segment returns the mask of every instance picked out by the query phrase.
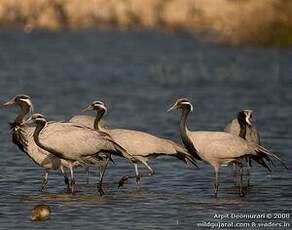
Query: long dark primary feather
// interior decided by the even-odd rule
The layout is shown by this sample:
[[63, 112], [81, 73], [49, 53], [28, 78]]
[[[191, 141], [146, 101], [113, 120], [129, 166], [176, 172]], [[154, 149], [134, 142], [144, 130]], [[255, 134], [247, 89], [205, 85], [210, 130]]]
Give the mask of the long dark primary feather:
[[[266, 156], [272, 157], [274, 159], [279, 161], [283, 166], [284, 167], [287, 169], [288, 169], [287, 165], [284, 163], [282, 159], [281, 159], [275, 154], [271, 152], [265, 148], [259, 145], [258, 144], [258, 149], [256, 149], [256, 152], [264, 154]], [[272, 161], [271, 158], [270, 160]]]
[[188, 161], [193, 164], [196, 168], [199, 168], [196, 161], [195, 160], [192, 156], [187, 154], [183, 152], [177, 152], [176, 156], [175, 154], [174, 156], [181, 160], [183, 160], [187, 165], [188, 163]]
[[[265, 161], [265, 158], [270, 164], [272, 161], [267, 155], [260, 153], [257, 155], [249, 154], [241, 156], [235, 159], [233, 162], [241, 166], [242, 168], [242, 164], [243, 164], [241, 160], [246, 159], [248, 156], [248, 158], [253, 160], [259, 164], [260, 165], [267, 169], [270, 173], [271, 172], [271, 168], [270, 167]], [[247, 162], [248, 164], [250, 163], [248, 162]]]
[[[264, 160], [265, 160], [273, 166], [274, 166], [274, 161], [272, 160], [276, 160], [279, 161], [287, 170], [288, 168], [281, 158], [275, 154], [270, 151], [264, 147], [251, 141], [248, 141], [248, 144], [250, 148], [250, 151], [254, 152], [254, 154], [248, 154], [253, 160], [267, 168], [267, 167], [270, 169], [267, 164]], [[258, 158], [258, 159], [262, 159], [260, 160], [254, 160]]]
[[180, 146], [176, 144], [173, 144], [173, 146], [175, 149], [177, 154], [175, 155], [178, 159], [183, 160], [187, 165], [188, 163], [188, 161], [194, 165], [195, 167], [199, 168], [196, 161], [196, 158], [187, 151], [187, 150]]
[[252, 159], [256, 161], [256, 162], [264, 167], [270, 172], [271, 172], [271, 169], [262, 158], [258, 157], [252, 157]]

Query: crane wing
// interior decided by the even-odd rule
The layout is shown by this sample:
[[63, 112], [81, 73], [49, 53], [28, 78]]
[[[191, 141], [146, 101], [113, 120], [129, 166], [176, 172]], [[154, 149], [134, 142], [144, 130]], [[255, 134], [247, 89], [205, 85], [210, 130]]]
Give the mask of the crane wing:
[[85, 156], [93, 155], [101, 151], [112, 151], [115, 149], [112, 143], [105, 139], [102, 134], [94, 130], [81, 126], [70, 123], [51, 123], [46, 126], [41, 132], [39, 137], [40, 141], [43, 145], [47, 146], [55, 150], [55, 152], [59, 153], [61, 157], [66, 159], [75, 160]]

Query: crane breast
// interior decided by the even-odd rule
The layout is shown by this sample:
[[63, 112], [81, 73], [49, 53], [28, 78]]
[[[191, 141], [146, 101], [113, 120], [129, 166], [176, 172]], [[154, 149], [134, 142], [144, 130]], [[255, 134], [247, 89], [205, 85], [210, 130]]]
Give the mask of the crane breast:
[[35, 128], [36, 127], [28, 126], [22, 126], [16, 131], [19, 138], [21, 142], [25, 142], [24, 145], [24, 150], [27, 155], [38, 165], [45, 168], [50, 169], [58, 169], [63, 164], [66, 168], [69, 164], [65, 161], [60, 159], [54, 155], [39, 147], [34, 141], [33, 135]]

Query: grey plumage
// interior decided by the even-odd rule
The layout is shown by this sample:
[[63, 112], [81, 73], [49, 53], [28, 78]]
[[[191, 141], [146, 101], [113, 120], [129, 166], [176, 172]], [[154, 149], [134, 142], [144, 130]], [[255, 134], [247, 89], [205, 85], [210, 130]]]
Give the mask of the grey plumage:
[[[64, 170], [64, 168], [68, 168], [69, 165], [67, 161], [61, 159], [46, 151], [42, 149], [37, 146], [33, 139], [33, 135], [35, 128], [26, 124], [25, 123], [29, 114], [32, 110], [33, 106], [30, 96], [24, 95], [17, 95], [11, 99], [4, 104], [4, 106], [9, 106], [16, 105], [20, 107], [20, 112], [13, 123], [11, 124], [12, 134], [12, 139], [13, 143], [17, 145], [33, 162], [44, 169], [43, 183], [41, 189], [43, 190], [46, 186], [48, 182], [48, 175], [50, 170], [60, 170], [63, 174], [65, 178], [65, 182], [68, 186], [68, 179]], [[77, 164], [73, 165], [77, 167]]]
[[[69, 122], [77, 124], [82, 125], [89, 128], [94, 129], [95, 117], [87, 115], [75, 115], [77, 116], [73, 116], [69, 121]], [[100, 160], [96, 162], [97, 167], [97, 171], [99, 171], [99, 182], [102, 183], [102, 178], [107, 166], [108, 160], [113, 160], [110, 158], [108, 159], [109, 155], [105, 154], [104, 155], [100, 154]], [[99, 122], [102, 128], [102, 129], [106, 129], [107, 125], [104, 120], [99, 121]], [[87, 175], [87, 183], [89, 183], [89, 167], [90, 166], [86, 167]]]
[[[251, 110], [246, 109], [239, 112], [235, 118], [225, 127], [224, 131], [243, 138], [244, 139], [248, 141], [251, 141], [255, 143], [260, 145], [261, 144], [259, 132], [257, 130], [252, 121], [252, 117], [253, 111]], [[247, 156], [240, 166], [239, 171], [240, 169], [240, 181], [242, 184], [243, 176], [243, 169], [246, 168], [247, 186], [250, 186], [250, 176], [251, 162], [251, 158]], [[237, 166], [235, 163], [233, 166], [233, 175], [234, 181], [236, 184], [237, 170]]]
[[[126, 129], [107, 129], [106, 132], [108, 132], [115, 142], [116, 142], [125, 149], [126, 149], [128, 154], [122, 156], [134, 163], [136, 182], [138, 186], [140, 183], [140, 175], [138, 171], [138, 163], [142, 163], [149, 171], [149, 175], [151, 176], [155, 173], [148, 163], [148, 159], [162, 155], [173, 156], [185, 162], [190, 162], [196, 164], [193, 158], [184, 148], [172, 141], [167, 139], [154, 136], [145, 132], [138, 131]], [[100, 101], [94, 101], [88, 106], [87, 110], [93, 110], [97, 111], [96, 121], [99, 121], [104, 115], [107, 111], [106, 105]], [[94, 127], [97, 129], [102, 130], [102, 127], [100, 127], [98, 122], [96, 122]], [[124, 182], [128, 177], [123, 177], [120, 182], [120, 187]]]
[[80, 124], [89, 128], [93, 128], [94, 124], [95, 117], [86, 115], [78, 115], [74, 116], [68, 121], [72, 123]]
[[235, 118], [230, 122], [228, 124], [225, 128], [224, 131], [243, 138], [249, 141], [252, 141], [258, 144], [261, 144], [260, 137], [259, 133], [254, 124], [250, 123], [250, 124], [245, 120], [249, 119], [251, 123], [251, 119], [253, 111], [251, 110], [243, 110], [238, 113], [236, 118]]
[[188, 157], [192, 158], [186, 151], [185, 149], [174, 142], [170, 140], [163, 138], [157, 137], [148, 133], [134, 130], [124, 129], [110, 129], [109, 132], [113, 139], [122, 146], [129, 151], [132, 155], [129, 160], [135, 161], [136, 157], [140, 157], [141, 161], [148, 161], [148, 157], [149, 158], [155, 157], [161, 155], [167, 155], [177, 157], [184, 160], [188, 159]]
[[94, 154], [106, 149], [115, 150], [111, 142], [110, 142], [101, 134], [83, 126], [81, 126], [69, 123], [53, 123], [48, 124], [40, 130], [41, 125], [36, 127], [35, 133], [41, 132], [39, 137], [39, 141], [38, 145], [45, 149], [49, 149], [49, 151], [60, 158], [72, 161], [76, 160], [83, 159]]
[[[89, 128], [95, 129], [94, 128], [95, 117], [94, 116], [84, 115], [75, 115], [77, 116], [73, 116], [69, 121], [69, 122], [79, 124]], [[99, 121], [101, 126], [105, 128], [107, 128], [107, 125], [105, 121], [104, 120], [100, 120], [102, 121]]]
[[[270, 170], [269, 164], [274, 160], [278, 160], [285, 166], [281, 159], [263, 147], [253, 142], [248, 141], [242, 138], [225, 132], [203, 131], [189, 131], [186, 124], [189, 113], [193, 110], [193, 106], [188, 99], [183, 98], [176, 101], [176, 102], [168, 111], [178, 109], [182, 109], [182, 114], [179, 127], [180, 127], [180, 134], [183, 142], [187, 150], [195, 157], [211, 165], [214, 169], [216, 177], [215, 184], [215, 196], [218, 196], [219, 182], [219, 168], [222, 166], [226, 166], [233, 162], [237, 162], [237, 160], [248, 156], [264, 167]], [[242, 183], [240, 189], [240, 193], [242, 196]]]
[[72, 192], [74, 189], [75, 181], [73, 171], [73, 163], [76, 161], [82, 164], [91, 164], [94, 160], [94, 159], [98, 160], [98, 153], [103, 152], [113, 153], [123, 151], [120, 146], [115, 143], [107, 133], [95, 130], [79, 125], [67, 122], [59, 123], [49, 124], [44, 116], [40, 114], [35, 114], [29, 119], [36, 124], [36, 128], [34, 132], [34, 140], [38, 146], [42, 148], [60, 158], [68, 161], [71, 174]]
[[[259, 132], [257, 130], [252, 121], [252, 117], [253, 111], [251, 110], [241, 110], [237, 115], [225, 128], [224, 131], [230, 133], [234, 135], [239, 136], [248, 141], [250, 141], [255, 142], [255, 143], [260, 145], [261, 144]], [[250, 186], [250, 174], [251, 162], [251, 158], [247, 157], [245, 160], [245, 164], [247, 173], [247, 186]], [[233, 177], [236, 184], [236, 182], [237, 168], [235, 163], [234, 165], [233, 170]], [[240, 169], [241, 173], [240, 174], [240, 179], [242, 182], [243, 178], [243, 171], [244, 170]]]

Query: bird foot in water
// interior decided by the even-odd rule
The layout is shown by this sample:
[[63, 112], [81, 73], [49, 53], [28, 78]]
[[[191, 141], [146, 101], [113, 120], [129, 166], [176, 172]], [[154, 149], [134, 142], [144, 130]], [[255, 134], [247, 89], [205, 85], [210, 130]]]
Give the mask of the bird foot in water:
[[98, 191], [101, 197], [102, 196], [105, 194], [102, 188], [100, 187], [99, 186]]
[[219, 189], [218, 185], [215, 184], [214, 187], [214, 197], [217, 198], [218, 198], [218, 193]]
[[68, 185], [66, 190], [65, 193], [71, 193], [71, 187]]
[[42, 185], [39, 189], [40, 192], [44, 192], [46, 188], [46, 186]]
[[105, 194], [102, 188], [102, 183], [98, 182], [100, 183], [97, 183], [97, 188], [100, 195], [101, 196], [103, 196]]
[[42, 184], [42, 185], [39, 190], [40, 192], [44, 192], [46, 190], [47, 186], [47, 181], [43, 183]]
[[138, 175], [136, 177], [136, 191], [140, 191], [141, 189], [141, 177], [142, 176]]
[[136, 177], [136, 184], [139, 188], [141, 181], [141, 177], [142, 176], [138, 175]]
[[71, 193], [74, 194], [76, 191], [75, 185], [75, 181], [73, 178], [71, 181], [71, 187], [70, 185], [71, 189]]
[[67, 186], [67, 189], [70, 189], [70, 185], [68, 177], [64, 177], [64, 181]]
[[64, 180], [65, 184], [68, 185], [69, 185], [69, 181], [68, 177], [65, 177]]
[[121, 178], [118, 184], [118, 188], [122, 187], [127, 180], [128, 180], [128, 176], [125, 176]]
[[241, 197], [245, 197], [245, 193], [242, 191], [241, 190], [239, 194], [240, 196]]
[[149, 176], [153, 176], [155, 173], [156, 172], [152, 171], [148, 173]]
[[252, 186], [249, 180], [248, 180], [247, 184], [247, 188], [248, 188]]

